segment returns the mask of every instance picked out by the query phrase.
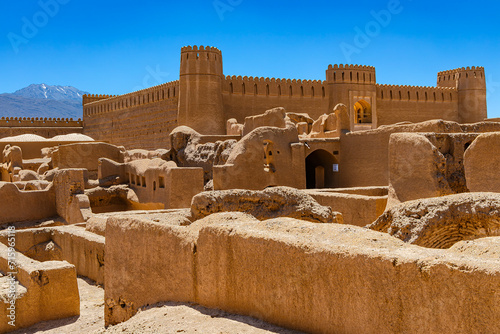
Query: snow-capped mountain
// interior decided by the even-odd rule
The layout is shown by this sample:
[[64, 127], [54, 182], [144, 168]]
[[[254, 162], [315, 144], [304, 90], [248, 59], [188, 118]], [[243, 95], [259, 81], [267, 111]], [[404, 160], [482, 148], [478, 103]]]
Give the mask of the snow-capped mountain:
[[32, 84], [13, 93], [13, 95], [31, 98], [59, 100], [68, 100], [81, 101], [83, 94], [89, 94], [74, 87], [70, 86], [47, 85], [42, 83], [43, 84]]
[[0, 117], [25, 117], [29, 118], [34, 117], [71, 118], [75, 119], [82, 118], [83, 111], [82, 104], [82, 95], [87, 93], [71, 86], [54, 86], [43, 84], [33, 84], [10, 94], [0, 94]]

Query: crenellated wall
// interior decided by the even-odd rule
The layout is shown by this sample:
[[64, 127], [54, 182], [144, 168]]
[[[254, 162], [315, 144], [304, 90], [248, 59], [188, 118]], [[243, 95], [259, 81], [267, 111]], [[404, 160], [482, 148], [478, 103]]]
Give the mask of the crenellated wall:
[[274, 107], [284, 107], [288, 112], [303, 113], [307, 113], [315, 119], [327, 111], [328, 104], [328, 100], [324, 81], [316, 80], [309, 80], [283, 79], [256, 77], [226, 76], [223, 82], [223, 99], [225, 119], [235, 118], [240, 122], [244, 122], [245, 117], [260, 114], [264, 111]]
[[376, 85], [377, 96], [377, 115], [378, 125], [387, 125], [394, 124], [399, 122], [408, 121], [416, 123], [432, 119], [441, 119], [449, 121], [459, 121], [458, 106], [458, 91], [454, 88], [438, 87], [405, 86], [391, 85]]
[[0, 127], [82, 127], [83, 123], [81, 119], [75, 120], [71, 118], [41, 118], [11, 117], [0, 117]]
[[108, 97], [84, 104], [83, 108], [84, 120], [84, 133], [96, 140], [106, 141], [112, 144], [125, 146], [128, 150], [137, 148], [146, 149], [169, 148], [170, 144], [168, 135], [177, 124], [177, 118], [179, 85], [179, 81], [174, 81], [124, 95]]
[[87, 95], [83, 96], [85, 134], [99, 140], [104, 140], [117, 145], [123, 145], [130, 149], [136, 148], [153, 149], [169, 146], [168, 134], [177, 125], [186, 125], [205, 135], [224, 135], [226, 131], [226, 121], [232, 117], [242, 124], [246, 117], [260, 114], [273, 107], [284, 107], [288, 112], [306, 113], [316, 120], [321, 114], [329, 114], [338, 103], [346, 104], [350, 112], [351, 129], [357, 130], [374, 128], [406, 121], [419, 122], [436, 119], [466, 123], [479, 122], [486, 118], [486, 87], [484, 69], [480, 67], [470, 67], [438, 72], [437, 87], [394, 86], [377, 84], [375, 67], [370, 66], [342, 64], [329, 65], [325, 74], [326, 80], [304, 80], [238, 76], [224, 76], [222, 53], [218, 48], [207, 46], [186, 46], [181, 49], [179, 80], [121, 96], [101, 95]]
[[51, 138], [58, 135], [64, 135], [72, 133], [83, 133], [83, 123], [82, 119], [74, 120], [71, 118], [41, 118], [11, 117], [2, 117], [0, 120], [0, 138], [10, 137], [25, 134], [33, 134], [41, 136], [45, 138]]
[[82, 104], [83, 106], [89, 103], [106, 99], [113, 97], [115, 97], [118, 95], [112, 95], [94, 94], [84, 94], [82, 97]]

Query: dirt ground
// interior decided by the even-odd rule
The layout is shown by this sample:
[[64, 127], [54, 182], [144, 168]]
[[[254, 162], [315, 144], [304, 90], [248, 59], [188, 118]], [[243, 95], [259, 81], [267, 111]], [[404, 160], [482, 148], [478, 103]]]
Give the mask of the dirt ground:
[[141, 311], [128, 321], [105, 329], [103, 317], [104, 309], [104, 291], [101, 287], [94, 285], [92, 281], [78, 277], [78, 283], [80, 292], [81, 308], [81, 316], [59, 320], [43, 322], [28, 328], [19, 330], [11, 333], [36, 333], [59, 334], [74, 333], [78, 334], [135, 333], [186, 333], [209, 334], [250, 334], [265, 333], [298, 334], [301, 332], [284, 329], [250, 317], [229, 314], [219, 310], [208, 309], [200, 306], [174, 303], [165, 303], [152, 306], [145, 310]]

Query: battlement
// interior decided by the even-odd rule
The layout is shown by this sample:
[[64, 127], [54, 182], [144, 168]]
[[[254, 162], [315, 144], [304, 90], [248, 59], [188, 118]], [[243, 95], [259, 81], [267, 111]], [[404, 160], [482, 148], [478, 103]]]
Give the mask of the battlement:
[[364, 84], [376, 84], [376, 78], [375, 67], [372, 66], [360, 65], [339, 64], [331, 65], [331, 63], [326, 71], [327, 82], [331, 83], [335, 83]]
[[333, 64], [335, 65], [330, 64], [328, 67], [329, 71], [331, 69], [335, 69], [354, 70], [370, 70], [375, 71], [375, 67], [371, 66], [363, 65], [341, 64]]
[[443, 87], [456, 87], [460, 89], [477, 89], [475, 88], [485, 89], [486, 88], [484, 67], [464, 67], [456, 69], [439, 72], [437, 78], [437, 85]]
[[101, 100], [111, 98], [109, 97], [114, 97], [117, 95], [112, 95], [94, 94], [84, 94], [82, 97], [82, 104], [83, 106], [89, 103], [90, 103]]
[[222, 54], [220, 50], [214, 47], [206, 46], [188, 46], [182, 48], [181, 51], [180, 76], [189, 75], [215, 75], [223, 77], [222, 62]]
[[325, 97], [325, 87], [326, 81], [316, 80], [286, 79], [264, 77], [230, 76], [226, 76], [223, 87], [223, 91], [230, 94], [244, 94], [253, 95], [276, 96], [294, 96], [321, 97]]
[[0, 127], [82, 127], [83, 123], [81, 119], [75, 120], [71, 118], [43, 118], [9, 117], [0, 117]]
[[218, 48], [209, 46], [204, 47], [204, 46], [185, 46], [181, 48], [181, 53], [192, 52], [196, 52], [201, 51], [217, 53], [220, 55], [222, 55], [222, 53]]
[[165, 83], [144, 89], [122, 95], [101, 95], [107, 97], [84, 104], [84, 109], [83, 114], [86, 116], [97, 114], [109, 111], [118, 110], [130, 107], [137, 106], [169, 99], [177, 97], [179, 93], [179, 81], [173, 81], [171, 82]]
[[450, 102], [457, 101], [457, 91], [455, 88], [447, 87], [414, 86], [408, 85], [395, 85], [377, 84], [377, 98], [382, 100], [399, 101], [426, 102]]
[[477, 66], [474, 66], [470, 67], [465, 67], [449, 70], [438, 72], [438, 76], [451, 75], [457, 73], [469, 71], [474, 71], [479, 72], [477, 71], [484, 73], [484, 67]]

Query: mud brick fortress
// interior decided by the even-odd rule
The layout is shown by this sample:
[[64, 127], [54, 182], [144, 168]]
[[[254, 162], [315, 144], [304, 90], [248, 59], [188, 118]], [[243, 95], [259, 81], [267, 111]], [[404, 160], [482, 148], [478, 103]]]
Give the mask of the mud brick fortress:
[[487, 118], [485, 73], [483, 67], [468, 67], [438, 73], [436, 87], [378, 85], [373, 66], [328, 65], [325, 81], [314, 81], [224, 76], [221, 51], [211, 47], [185, 47], [181, 49], [180, 80], [119, 96], [91, 95], [83, 96], [83, 120], [1, 118], [0, 131], [0, 333], [29, 327], [40, 322], [69, 318], [44, 324], [60, 333], [88, 333], [93, 325], [100, 332], [164, 332], [184, 321], [186, 327], [174, 330], [191, 332], [196, 323], [191, 317], [176, 319], [172, 307], [203, 311], [199, 333], [206, 333], [205, 322], [231, 316], [250, 316], [271, 324], [254, 326], [256, 319], [233, 321], [231, 329], [213, 332], [253, 333], [270, 325], [281, 326], [271, 332], [288, 333], [287, 329], [313, 333], [500, 333], [500, 121]]
[[432, 119], [439, 119], [464, 123], [481, 122], [487, 117], [485, 76], [483, 67], [462, 68], [438, 73], [436, 87], [381, 85], [376, 83], [375, 67], [352, 65], [329, 65], [326, 71], [326, 81], [230, 76], [224, 76], [222, 53], [215, 47], [189, 46], [181, 49], [180, 80], [120, 96], [92, 95], [83, 97], [84, 133], [92, 138], [131, 148], [153, 149], [159, 147], [169, 147], [169, 132], [179, 125], [186, 125], [201, 133], [209, 135], [226, 135], [226, 120], [234, 118], [242, 124], [246, 117], [256, 115], [275, 107], [283, 107], [290, 113], [306, 113], [315, 120], [323, 114], [330, 114], [338, 103], [345, 104], [350, 112], [351, 129], [370, 129], [405, 121], [416, 123]]

